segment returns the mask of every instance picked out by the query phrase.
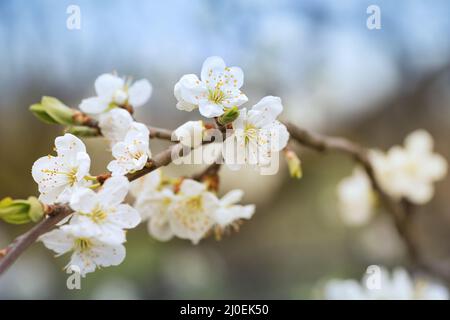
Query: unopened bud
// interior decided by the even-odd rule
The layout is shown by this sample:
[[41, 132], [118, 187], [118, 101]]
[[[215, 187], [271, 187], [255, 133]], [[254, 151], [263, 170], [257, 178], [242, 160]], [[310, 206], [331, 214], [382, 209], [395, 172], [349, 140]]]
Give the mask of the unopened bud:
[[37, 198], [33, 197], [29, 197], [27, 200], [18, 199], [14, 200], [9, 197], [0, 200], [0, 218], [8, 223], [15, 224], [22, 224], [32, 222], [36, 222], [40, 220], [44, 215], [44, 211], [43, 207]]
[[301, 161], [300, 160], [295, 152], [291, 150], [286, 150], [285, 152], [285, 156], [288, 164], [289, 170], [291, 177], [299, 179], [302, 177]]
[[238, 107], [235, 106], [228, 109], [226, 109], [224, 114], [220, 116], [217, 120], [220, 125], [225, 126], [230, 123], [231, 123], [236, 120], [239, 116], [239, 111]]
[[41, 103], [34, 104], [30, 106], [30, 110], [37, 118], [46, 123], [53, 124], [71, 125], [75, 123], [73, 117], [76, 111], [68, 107], [56, 98], [44, 96], [41, 100]]

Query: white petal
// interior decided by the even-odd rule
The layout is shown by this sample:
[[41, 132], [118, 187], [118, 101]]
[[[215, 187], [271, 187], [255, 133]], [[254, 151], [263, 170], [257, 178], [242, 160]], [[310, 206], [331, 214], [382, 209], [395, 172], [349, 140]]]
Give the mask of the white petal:
[[233, 222], [240, 219], [250, 219], [255, 211], [255, 205], [249, 205], [243, 206], [239, 205], [235, 205], [227, 208], [222, 207], [214, 211], [214, 219], [216, 223], [222, 227], [225, 227], [229, 225]]
[[215, 104], [208, 101], [201, 101], [199, 105], [199, 111], [201, 115], [207, 118], [211, 118], [221, 116], [224, 112], [223, 106]]
[[116, 206], [123, 202], [128, 192], [130, 185], [129, 181], [126, 177], [122, 176], [115, 176], [107, 179], [98, 193], [98, 198], [101, 204], [105, 206], [112, 207]]
[[118, 205], [116, 210], [115, 211], [111, 216], [111, 221], [115, 223], [117, 225], [122, 228], [128, 229], [136, 227], [141, 221], [141, 218], [138, 211], [129, 205], [127, 204], [120, 204], [122, 205]]
[[231, 67], [227, 69], [226, 68], [225, 74], [229, 76], [231, 85], [233, 88], [237, 89], [241, 88], [244, 82], [244, 75], [242, 69], [238, 67]]
[[243, 191], [239, 189], [234, 189], [236, 190], [232, 190], [226, 194], [221, 198], [220, 202], [222, 206], [229, 206], [237, 203], [241, 201], [244, 194], [244, 192]]
[[108, 74], [103, 74], [98, 77], [95, 82], [95, 89], [98, 96], [108, 98], [112, 98], [115, 92], [120, 89], [123, 89], [125, 84], [123, 79], [114, 75], [107, 73]]
[[178, 191], [184, 195], [189, 196], [199, 195], [206, 190], [206, 185], [204, 184], [191, 179], [184, 179], [180, 186], [180, 191]]
[[148, 223], [148, 230], [151, 235], [156, 239], [160, 241], [167, 241], [173, 238], [173, 234], [169, 221], [168, 216], [166, 212], [161, 212], [152, 216]]
[[433, 180], [439, 180], [445, 177], [447, 173], [447, 166], [448, 168], [447, 162], [445, 158], [437, 154], [432, 155], [426, 159], [426, 162], [422, 170], [424, 170], [425, 175], [429, 177]]
[[70, 207], [75, 211], [83, 213], [89, 213], [97, 206], [98, 202], [97, 193], [90, 189], [86, 188], [81, 188], [74, 191], [70, 200]]
[[55, 139], [55, 146], [58, 156], [63, 156], [69, 159], [75, 159], [77, 154], [80, 152], [87, 152], [84, 143], [78, 138], [71, 134], [67, 133], [63, 136], [60, 136]]
[[272, 123], [272, 122], [276, 120], [283, 110], [283, 106], [279, 97], [270, 96], [266, 96], [260, 100], [257, 104], [252, 107], [251, 111], [260, 111], [258, 112], [252, 113], [252, 116], [249, 116], [249, 121], [255, 125], [256, 127], [261, 128]]
[[201, 75], [202, 82], [210, 79], [210, 75], [212, 74], [223, 73], [226, 67], [225, 63], [223, 59], [217, 56], [207, 57], [202, 66]]
[[71, 250], [73, 246], [74, 237], [71, 234], [60, 229], [56, 229], [49, 232], [39, 237], [39, 241], [42, 241], [45, 246], [46, 247], [51, 250], [58, 254], [63, 254]]
[[135, 82], [128, 90], [129, 98], [128, 102], [134, 107], [139, 107], [145, 104], [149, 99], [151, 95], [152, 91], [152, 87], [148, 80], [144, 79]]
[[125, 247], [122, 245], [117, 245], [99, 244], [92, 249], [96, 256], [94, 259], [95, 263], [99, 266], [105, 267], [118, 265], [122, 263], [125, 257], [126, 253]]
[[196, 75], [192, 74], [188, 74], [183, 76], [182, 76], [174, 88], [174, 94], [178, 101], [187, 103], [187, 107], [190, 104], [197, 105], [201, 99], [205, 99], [207, 95], [208, 91], [205, 85], [200, 81]]
[[408, 150], [418, 153], [424, 153], [431, 152], [433, 148], [433, 139], [431, 135], [426, 131], [422, 129], [420, 129], [411, 133], [406, 137], [405, 141], [405, 145]]
[[88, 114], [99, 114], [106, 111], [109, 107], [111, 100], [109, 100], [103, 97], [90, 97], [92, 98], [83, 99], [79, 107], [82, 111]]
[[173, 141], [180, 141], [184, 145], [189, 147], [194, 148], [202, 144], [203, 136], [203, 131], [204, 129], [202, 121], [188, 121], [173, 131], [172, 138]]
[[161, 184], [163, 176], [162, 169], [157, 169], [142, 177], [136, 180], [131, 183], [130, 192], [135, 198], [142, 194], [147, 194], [153, 192], [157, 190]]
[[122, 164], [117, 160], [113, 160], [107, 165], [107, 169], [111, 172], [113, 177], [116, 176], [122, 176], [128, 173], [128, 171], [127, 167]]
[[132, 123], [133, 123], [133, 119], [129, 112], [124, 109], [120, 108], [115, 108], [110, 111], [101, 115], [99, 119], [99, 126], [101, 129], [102, 135], [109, 140], [113, 144], [118, 142], [124, 139], [127, 132], [130, 128]]
[[68, 182], [66, 174], [59, 174], [59, 172], [66, 172], [69, 170], [64, 160], [58, 157], [48, 156], [44, 156], [35, 161], [32, 167], [32, 174], [33, 178], [39, 185], [40, 189], [43, 188], [49, 189], [58, 187], [66, 185]]
[[82, 181], [89, 173], [91, 160], [88, 154], [84, 152], [78, 152], [76, 156], [76, 170], [77, 168], [76, 176], [77, 182], [82, 182]]
[[89, 253], [91, 252], [74, 252], [71, 257], [69, 264], [65, 267], [70, 268], [73, 270], [74, 267], [77, 267], [79, 271], [81, 276], [83, 277], [88, 273], [94, 272], [96, 268], [96, 264], [95, 263], [92, 259], [92, 257]]

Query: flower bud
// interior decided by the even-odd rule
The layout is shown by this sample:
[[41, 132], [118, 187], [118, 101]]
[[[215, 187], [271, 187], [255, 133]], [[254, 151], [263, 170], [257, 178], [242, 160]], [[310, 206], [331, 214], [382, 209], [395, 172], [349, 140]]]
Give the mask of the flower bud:
[[57, 124], [70, 125], [75, 124], [73, 117], [76, 111], [68, 107], [61, 102], [57, 98], [44, 96], [41, 100], [41, 103], [34, 104], [30, 106], [30, 110], [37, 118], [46, 123], [53, 124]]
[[14, 200], [10, 197], [6, 197], [0, 201], [0, 219], [1, 219], [8, 223], [15, 224], [22, 224], [32, 222], [36, 222], [40, 220], [44, 215], [44, 211], [43, 207], [37, 198], [33, 197], [30, 197], [26, 200], [18, 199]]
[[239, 117], [239, 111], [238, 107], [235, 106], [231, 108], [225, 110], [225, 113], [218, 118], [218, 123], [223, 126], [227, 125], [227, 124], [231, 123]]
[[71, 126], [66, 128], [65, 133], [69, 133], [79, 137], [92, 137], [99, 136], [99, 130], [96, 128], [89, 127], [85, 126]]
[[290, 150], [286, 150], [285, 152], [285, 156], [288, 164], [289, 170], [291, 177], [299, 179], [302, 177], [301, 161], [300, 160], [294, 151]]

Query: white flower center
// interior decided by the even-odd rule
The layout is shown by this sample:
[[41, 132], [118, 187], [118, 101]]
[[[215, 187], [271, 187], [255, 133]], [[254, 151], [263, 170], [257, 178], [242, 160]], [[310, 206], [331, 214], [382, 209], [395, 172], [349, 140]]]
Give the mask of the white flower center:
[[75, 167], [71, 169], [67, 172], [63, 171], [60, 171], [48, 169], [42, 169], [42, 172], [54, 176], [52, 175], [62, 174], [67, 176], [68, 182], [69, 185], [72, 186], [77, 182], [77, 177], [76, 177], [78, 169], [78, 168]]
[[88, 250], [92, 247], [92, 243], [89, 239], [85, 238], [78, 238], [76, 239], [75, 240], [74, 247], [76, 251], [78, 251], [83, 252]]
[[249, 123], [247, 123], [244, 128], [244, 136], [245, 144], [247, 144], [252, 140], [253, 140], [257, 139], [258, 135], [258, 128], [256, 128], [253, 124]]
[[118, 89], [114, 94], [113, 98], [114, 102], [118, 104], [119, 105], [125, 105], [128, 99], [128, 93], [124, 90], [122, 89]]

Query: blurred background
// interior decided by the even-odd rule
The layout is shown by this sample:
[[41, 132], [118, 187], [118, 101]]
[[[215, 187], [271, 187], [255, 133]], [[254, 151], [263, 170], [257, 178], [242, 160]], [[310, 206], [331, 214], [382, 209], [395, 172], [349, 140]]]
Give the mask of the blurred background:
[[[231, 66], [240, 66], [246, 75], [243, 90], [253, 104], [266, 95], [281, 96], [285, 107], [282, 117], [304, 127], [320, 132], [345, 136], [370, 147], [385, 148], [402, 143], [405, 135], [416, 128], [424, 128], [434, 135], [437, 152], [450, 159], [450, 1], [419, 1], [295, 0], [251, 1], [162, 1], [2, 0], [0, 6], [0, 195], [21, 198], [38, 194], [30, 173], [31, 166], [37, 158], [50, 152], [55, 138], [63, 128], [40, 123], [28, 110], [29, 105], [38, 102], [43, 95], [53, 96], [76, 108], [83, 98], [94, 95], [93, 83], [99, 74], [116, 70], [120, 74], [149, 79], [154, 89], [150, 102], [136, 113], [139, 121], [161, 127], [174, 128], [188, 120], [200, 118], [197, 112], [187, 113], [176, 110], [172, 87], [184, 73], [200, 73], [202, 63], [207, 56], [220, 55]], [[339, 219], [336, 194], [336, 184], [353, 170], [353, 162], [339, 155], [321, 155], [299, 148], [304, 174], [301, 180], [291, 180], [284, 166], [276, 176], [261, 177], [250, 169], [236, 173], [223, 169], [221, 192], [240, 187], [247, 193], [243, 203], [256, 203], [257, 211], [253, 218], [242, 226], [240, 231], [217, 241], [208, 238], [196, 246], [178, 239], [163, 244], [149, 237], [144, 224], [128, 233], [127, 258], [120, 266], [100, 270], [82, 279], [82, 290], [67, 290], [64, 268], [69, 257], [56, 258], [40, 244], [34, 244], [0, 280], [0, 298], [151, 298], [210, 298], [311, 298], [316, 284], [331, 277], [359, 278], [369, 264], [396, 266], [405, 262], [404, 247], [387, 216], [380, 212], [366, 227], [349, 228]], [[445, 259], [450, 251], [450, 212], [448, 198], [450, 182], [448, 178], [438, 184], [434, 201], [418, 209], [415, 221], [422, 250], [433, 259]], [[105, 140], [85, 140], [93, 162], [92, 174], [103, 172], [110, 157]], [[0, 222], [0, 248], [31, 226], [11, 226]], [[66, 29], [67, 7], [74, 4], [81, 8], [81, 30]], [[381, 29], [369, 30], [366, 25], [368, 5], [377, 4], [381, 10]], [[175, 176], [187, 171], [173, 166], [164, 171]], [[164, 143], [152, 142], [153, 153], [164, 147]]]

